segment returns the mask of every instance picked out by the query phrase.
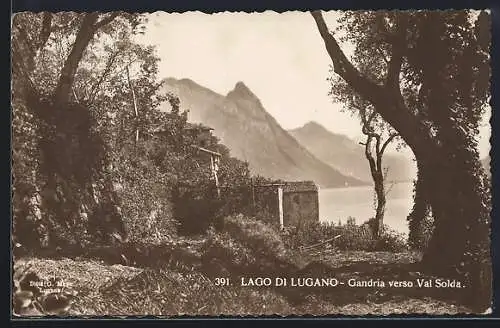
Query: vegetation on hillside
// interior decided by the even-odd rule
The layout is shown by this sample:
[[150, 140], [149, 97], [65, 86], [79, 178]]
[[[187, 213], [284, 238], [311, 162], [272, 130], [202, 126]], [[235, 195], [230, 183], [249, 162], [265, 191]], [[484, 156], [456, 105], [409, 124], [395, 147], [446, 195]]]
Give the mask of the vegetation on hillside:
[[[248, 164], [231, 157], [227, 148], [201, 126], [189, 124], [175, 94], [161, 94], [157, 76], [159, 59], [152, 48], [134, 43], [134, 35], [142, 31], [144, 16], [121, 13], [102, 15], [69, 13], [53, 14], [24, 13], [15, 15], [13, 32], [14, 84], [12, 99], [14, 116], [13, 124], [14, 164], [14, 239], [27, 250], [66, 248], [84, 248], [91, 244], [130, 240], [158, 242], [171, 238], [180, 230], [190, 234], [196, 225], [205, 230], [224, 204], [212, 201], [214, 194], [209, 157], [192, 146], [201, 146], [222, 154], [219, 172], [221, 187], [245, 185], [250, 182]], [[71, 87], [61, 102], [58, 79], [63, 79], [68, 65], [72, 66]], [[161, 112], [158, 107], [164, 102], [170, 102], [170, 112]], [[209, 213], [206, 218], [200, 218], [200, 213]], [[37, 45], [35, 53], [28, 51]]]

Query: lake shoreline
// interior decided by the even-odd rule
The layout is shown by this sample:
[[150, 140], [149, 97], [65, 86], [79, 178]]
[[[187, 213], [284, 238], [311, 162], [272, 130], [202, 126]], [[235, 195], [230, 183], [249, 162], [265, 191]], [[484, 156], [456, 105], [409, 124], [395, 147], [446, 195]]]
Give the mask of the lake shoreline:
[[[349, 217], [354, 217], [357, 224], [361, 224], [375, 215], [374, 197], [373, 186], [352, 186], [354, 187], [330, 188], [323, 188], [319, 189], [319, 204], [320, 222], [331, 222], [344, 224]], [[390, 228], [404, 234], [408, 234], [407, 217], [410, 212], [413, 205], [413, 182], [400, 182], [394, 183], [387, 196], [387, 200], [386, 211], [384, 221]]]

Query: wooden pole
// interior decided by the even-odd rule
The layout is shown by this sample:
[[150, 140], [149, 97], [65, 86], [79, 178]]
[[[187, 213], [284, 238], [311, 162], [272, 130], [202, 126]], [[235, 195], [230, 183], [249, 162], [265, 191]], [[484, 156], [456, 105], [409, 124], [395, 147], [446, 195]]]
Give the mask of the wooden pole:
[[217, 158], [214, 158], [214, 156], [212, 153], [210, 157], [211, 159], [211, 168], [215, 182], [217, 193], [218, 198], [220, 198], [220, 191], [217, 172], [218, 167]]
[[314, 248], [333, 241], [341, 237], [343, 235], [338, 235], [334, 237], [326, 240], [322, 242], [307, 246], [302, 246], [301, 245], [300, 250], [306, 250]]
[[[136, 119], [138, 118], [138, 110], [137, 105], [135, 92], [130, 79], [129, 68], [127, 65], [126, 69], [127, 79], [130, 90], [131, 88], [133, 104], [134, 108], [134, 111]], [[139, 128], [137, 127], [135, 132], [135, 141], [138, 142], [139, 138]]]
[[256, 209], [255, 194], [254, 183], [254, 179], [252, 176], [251, 181], [251, 189], [252, 197], [253, 211], [255, 215]]
[[284, 228], [284, 224], [283, 205], [283, 189], [280, 185], [280, 187], [278, 187], [278, 202], [279, 210], [280, 228], [282, 229]]

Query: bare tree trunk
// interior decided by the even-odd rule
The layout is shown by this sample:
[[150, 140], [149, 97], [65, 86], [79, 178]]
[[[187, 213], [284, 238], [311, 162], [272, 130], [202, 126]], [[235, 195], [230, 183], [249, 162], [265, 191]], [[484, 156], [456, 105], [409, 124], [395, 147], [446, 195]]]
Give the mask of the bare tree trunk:
[[384, 218], [386, 202], [386, 197], [384, 187], [384, 181], [382, 175], [378, 174], [375, 180], [375, 189], [377, 200], [377, 204], [375, 220], [376, 226], [375, 224], [375, 229], [374, 233], [376, 238], [379, 239], [383, 231]]
[[[362, 131], [367, 137], [366, 142], [361, 144], [365, 146], [365, 156], [368, 161], [373, 182], [374, 182], [374, 189], [377, 201], [375, 220], [373, 228], [373, 232], [376, 239], [380, 238], [382, 233], [386, 202], [386, 194], [384, 182], [385, 178], [382, 162], [383, 155], [387, 147], [390, 143], [397, 135], [396, 133], [391, 133], [384, 143], [381, 142], [382, 138], [381, 134], [375, 131], [371, 123], [377, 114], [374, 110], [369, 116], [364, 108], [360, 110], [362, 124]], [[373, 147], [372, 143], [373, 139], [375, 142]]]

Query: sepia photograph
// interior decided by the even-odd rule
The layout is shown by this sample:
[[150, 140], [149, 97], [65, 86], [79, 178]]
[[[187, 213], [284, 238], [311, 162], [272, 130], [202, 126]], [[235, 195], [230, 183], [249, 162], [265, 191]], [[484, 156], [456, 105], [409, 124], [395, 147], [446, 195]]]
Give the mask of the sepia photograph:
[[17, 12], [11, 16], [11, 153], [12, 158], [11, 279], [11, 318], [27, 318], [180, 317], [356, 316], [419, 315], [487, 315], [492, 313], [491, 198], [490, 139], [491, 132], [490, 77], [491, 14], [489, 10], [385, 10], [224, 12], [209, 14], [198, 11], [137, 13], [123, 12]]

